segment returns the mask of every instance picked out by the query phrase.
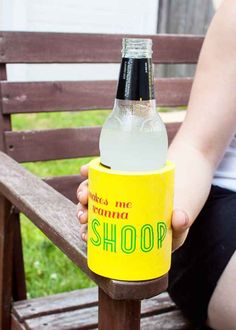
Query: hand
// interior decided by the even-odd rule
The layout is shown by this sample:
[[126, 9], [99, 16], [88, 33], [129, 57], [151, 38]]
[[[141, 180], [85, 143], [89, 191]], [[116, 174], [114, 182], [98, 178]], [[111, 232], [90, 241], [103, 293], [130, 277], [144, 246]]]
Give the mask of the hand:
[[[80, 184], [77, 191], [77, 198], [79, 202], [77, 206], [77, 217], [81, 225], [80, 232], [81, 238], [85, 241], [87, 241], [87, 231], [88, 211], [88, 179], [87, 179]], [[81, 176], [85, 177], [86, 179], [88, 176], [88, 165], [84, 165], [83, 167], [82, 165], [80, 172]]]
[[[172, 250], [174, 251], [181, 246], [184, 242], [187, 236], [190, 224], [189, 217], [185, 211], [180, 209], [174, 209], [172, 216], [172, 227], [173, 233]], [[77, 197], [79, 202], [78, 204], [77, 217], [81, 224], [80, 234], [82, 239], [87, 242], [87, 232], [88, 210], [88, 179], [83, 181], [78, 188], [77, 193]], [[87, 178], [88, 176], [88, 165], [82, 166], [80, 171], [81, 175]]]
[[188, 234], [190, 223], [189, 217], [185, 211], [180, 209], [175, 209], [172, 214], [172, 251], [174, 251], [180, 247], [184, 242]]

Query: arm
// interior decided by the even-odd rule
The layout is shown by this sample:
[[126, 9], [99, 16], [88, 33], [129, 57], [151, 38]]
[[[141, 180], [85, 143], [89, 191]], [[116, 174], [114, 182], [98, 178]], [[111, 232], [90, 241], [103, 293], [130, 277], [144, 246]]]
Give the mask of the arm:
[[226, 148], [236, 131], [236, 94], [235, 90], [236, 82], [236, 43], [235, 39], [236, 31], [236, 3], [233, 1], [225, 0], [214, 17], [205, 39], [200, 56], [195, 78], [190, 98], [186, 119], [169, 149], [169, 158], [176, 163], [176, 176], [175, 209], [184, 210], [181, 215], [181, 211], [174, 212], [172, 221], [174, 238], [173, 245], [174, 249], [182, 244], [187, 234], [187, 229], [194, 221], [206, 201], [210, 188], [213, 175], [216, 168], [223, 155]]

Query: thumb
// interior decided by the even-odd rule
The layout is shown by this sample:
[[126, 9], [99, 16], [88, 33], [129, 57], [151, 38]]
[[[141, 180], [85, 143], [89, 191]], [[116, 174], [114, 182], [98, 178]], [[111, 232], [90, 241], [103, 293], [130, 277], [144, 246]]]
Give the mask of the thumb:
[[185, 240], [187, 236], [189, 227], [190, 227], [190, 222], [188, 214], [184, 210], [180, 209], [176, 209], [173, 211], [172, 218], [173, 240], [173, 250], [174, 250], [181, 246]]

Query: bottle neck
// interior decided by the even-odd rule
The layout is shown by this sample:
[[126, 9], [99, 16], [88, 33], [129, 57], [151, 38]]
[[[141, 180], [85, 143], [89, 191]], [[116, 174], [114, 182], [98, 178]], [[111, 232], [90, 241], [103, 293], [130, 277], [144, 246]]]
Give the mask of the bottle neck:
[[122, 57], [131, 58], [151, 58], [152, 56], [152, 41], [151, 39], [133, 38], [124, 38], [122, 42]]
[[120, 71], [118, 84], [116, 98], [120, 100], [140, 101], [144, 101], [151, 100], [155, 99], [154, 92], [154, 86], [152, 65], [152, 61], [150, 57], [137, 58], [131, 57], [123, 57], [122, 60]]
[[117, 114], [121, 115], [125, 115], [129, 114], [133, 116], [140, 116], [142, 117], [152, 115], [157, 113], [156, 108], [156, 101], [155, 99], [142, 101], [130, 100], [115, 99], [113, 111]]

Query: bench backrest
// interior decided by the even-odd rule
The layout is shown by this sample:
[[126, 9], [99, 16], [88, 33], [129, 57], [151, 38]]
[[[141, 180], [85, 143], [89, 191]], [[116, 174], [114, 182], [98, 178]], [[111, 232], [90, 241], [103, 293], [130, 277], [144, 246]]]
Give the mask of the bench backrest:
[[[38, 82], [8, 82], [6, 64], [17, 63], [121, 63], [121, 43], [124, 35], [99, 34], [22, 32], [0, 32], [0, 150], [2, 150], [19, 162], [41, 161], [93, 156], [99, 155], [98, 140], [100, 132], [100, 127], [89, 127], [67, 128], [32, 131], [11, 131], [11, 114], [67, 111], [76, 111], [100, 109], [112, 109], [116, 90], [116, 81], [60, 81]], [[203, 39], [201, 36], [174, 35], [144, 35], [153, 39], [153, 64], [159, 64], [196, 63], [198, 58]], [[187, 104], [193, 79], [187, 78], [162, 78], [154, 82], [159, 106], [170, 107], [183, 106]], [[48, 179], [49, 183], [69, 198], [75, 201], [75, 190], [81, 179], [77, 176]], [[179, 124], [172, 123], [167, 125], [168, 129], [169, 141], [171, 141], [177, 130]]]

